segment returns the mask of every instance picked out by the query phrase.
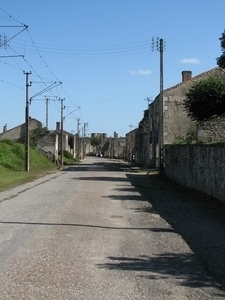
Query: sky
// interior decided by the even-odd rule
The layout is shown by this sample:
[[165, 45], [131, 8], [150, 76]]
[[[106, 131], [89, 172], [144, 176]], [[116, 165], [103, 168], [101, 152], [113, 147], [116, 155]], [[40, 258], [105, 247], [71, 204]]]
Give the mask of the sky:
[[[22, 0], [0, 0], [0, 133], [7, 123], [8, 130], [25, 122], [26, 99], [30, 100], [29, 110], [31, 118], [36, 118], [51, 130], [56, 129], [56, 122], [63, 120], [63, 128], [70, 133], [77, 133], [79, 123], [80, 134], [85, 132], [86, 137], [93, 133], [105, 133], [112, 137], [115, 131], [121, 138], [136, 127], [143, 117], [143, 112], [148, 106], [147, 98], [153, 100], [160, 92], [160, 54], [157, 48], [157, 39], [164, 39], [163, 68], [164, 90], [181, 82], [181, 72], [185, 70], [192, 71], [192, 77], [217, 67], [216, 58], [222, 54], [219, 38], [225, 29], [225, 0], [206, 1], [202, 0]], [[26, 76], [29, 82], [26, 86]]]

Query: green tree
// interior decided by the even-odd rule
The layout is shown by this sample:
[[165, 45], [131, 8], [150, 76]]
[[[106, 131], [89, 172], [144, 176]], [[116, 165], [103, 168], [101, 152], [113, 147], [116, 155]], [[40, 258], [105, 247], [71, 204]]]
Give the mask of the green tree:
[[30, 131], [30, 146], [34, 148], [37, 147], [37, 142], [40, 137], [45, 135], [48, 131], [49, 132], [47, 128], [42, 126], [44, 125], [43, 124], [39, 124], [37, 128]]
[[225, 68], [225, 29], [224, 32], [223, 32], [221, 37], [219, 38], [221, 46], [222, 54], [221, 56], [216, 59], [217, 61], [217, 65], [222, 68]]
[[96, 136], [91, 139], [91, 144], [93, 147], [97, 147], [100, 143], [101, 141], [99, 136]]
[[225, 113], [225, 82], [220, 76], [214, 75], [194, 83], [193, 85], [186, 94], [186, 98], [184, 101], [184, 106], [187, 113], [189, 117], [193, 120], [201, 121], [210, 117], [214, 115], [220, 115]]

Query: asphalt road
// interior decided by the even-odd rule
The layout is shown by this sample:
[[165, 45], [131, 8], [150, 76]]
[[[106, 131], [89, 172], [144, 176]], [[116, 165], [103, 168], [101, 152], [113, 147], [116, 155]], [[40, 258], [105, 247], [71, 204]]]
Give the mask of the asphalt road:
[[218, 282], [209, 275], [201, 260], [190, 248], [180, 233], [174, 229], [169, 222], [153, 209], [151, 203], [134, 184], [130, 170], [116, 161], [97, 158], [88, 158], [84, 163], [72, 166], [65, 170], [54, 173], [30, 183], [0, 193], [0, 299], [18, 300], [23, 299], [91, 300], [144, 299], [160, 300], [209, 299], [225, 299], [225, 293]]

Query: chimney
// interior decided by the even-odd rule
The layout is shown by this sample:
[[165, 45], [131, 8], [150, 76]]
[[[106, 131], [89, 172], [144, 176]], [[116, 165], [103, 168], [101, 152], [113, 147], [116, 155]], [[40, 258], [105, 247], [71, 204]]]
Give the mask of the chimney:
[[60, 131], [60, 122], [56, 122], [56, 131]]
[[186, 83], [188, 81], [192, 78], [192, 71], [182, 71], [182, 83]]
[[5, 126], [3, 128], [3, 133], [6, 132], [7, 132], [7, 124], [5, 124]]

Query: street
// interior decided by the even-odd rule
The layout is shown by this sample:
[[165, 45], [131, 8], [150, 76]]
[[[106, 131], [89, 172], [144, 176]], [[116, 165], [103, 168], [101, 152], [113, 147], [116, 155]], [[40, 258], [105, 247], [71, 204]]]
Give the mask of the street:
[[132, 183], [130, 176], [131, 171], [125, 165], [121, 165], [117, 160], [112, 160], [90, 157], [80, 164], [70, 166], [65, 170], [50, 174], [33, 182], [0, 193], [0, 299], [20, 300], [25, 299], [89, 300], [146, 299], [160, 300], [209, 299], [225, 299], [225, 293], [214, 279], [208, 275], [204, 267], [185, 241], [168, 222], [152, 209], [151, 203], [146, 199]]

